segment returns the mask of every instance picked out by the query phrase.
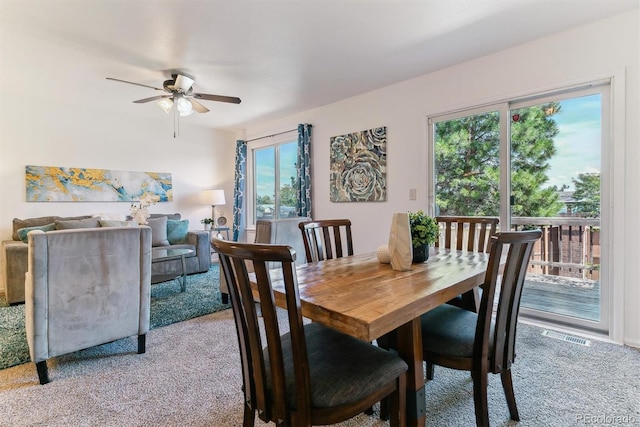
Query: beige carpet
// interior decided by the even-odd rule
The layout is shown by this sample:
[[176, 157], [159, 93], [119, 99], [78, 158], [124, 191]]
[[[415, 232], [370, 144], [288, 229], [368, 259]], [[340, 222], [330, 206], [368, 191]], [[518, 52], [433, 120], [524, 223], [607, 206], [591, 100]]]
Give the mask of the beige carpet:
[[[242, 409], [241, 376], [235, 331], [231, 309], [153, 330], [147, 335], [147, 352], [141, 356], [136, 353], [137, 342], [134, 337], [50, 360], [48, 364], [51, 382], [43, 386], [39, 385], [34, 363], [28, 363], [0, 371], [0, 426], [209, 426], [242, 426]], [[343, 426], [386, 425], [362, 414], [358, 419]], [[256, 426], [263, 425], [257, 418]]]
[[[147, 336], [147, 354], [136, 355], [136, 338], [130, 338], [51, 360], [49, 364], [51, 384], [39, 385], [34, 365], [29, 363], [0, 371], [0, 426], [242, 426], [241, 373], [231, 309], [220, 312], [152, 330]], [[628, 416], [640, 423], [640, 351], [605, 343], [594, 342], [589, 348], [541, 336], [541, 329], [522, 324], [519, 331], [519, 355], [514, 368], [514, 385], [522, 420], [519, 424], [510, 421], [498, 376], [490, 376], [489, 405], [492, 426], [516, 426], [583, 425], [577, 418], [585, 415]], [[469, 373], [436, 368], [436, 379], [426, 386], [428, 426], [474, 426], [472, 390]], [[339, 426], [386, 426], [378, 418], [362, 415]], [[257, 419], [256, 426], [265, 425]]]

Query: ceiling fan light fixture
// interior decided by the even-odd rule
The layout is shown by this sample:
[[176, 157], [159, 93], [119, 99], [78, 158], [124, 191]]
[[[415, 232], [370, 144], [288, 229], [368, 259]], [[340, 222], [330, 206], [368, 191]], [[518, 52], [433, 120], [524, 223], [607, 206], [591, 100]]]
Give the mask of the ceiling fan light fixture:
[[168, 98], [164, 98], [159, 100], [158, 99], [157, 104], [168, 114], [171, 110], [172, 108], [174, 103], [172, 99]]
[[180, 96], [176, 95], [175, 98], [176, 107], [181, 116], [187, 116], [192, 114], [193, 112], [193, 108], [192, 104], [189, 99], [185, 98], [184, 96]]

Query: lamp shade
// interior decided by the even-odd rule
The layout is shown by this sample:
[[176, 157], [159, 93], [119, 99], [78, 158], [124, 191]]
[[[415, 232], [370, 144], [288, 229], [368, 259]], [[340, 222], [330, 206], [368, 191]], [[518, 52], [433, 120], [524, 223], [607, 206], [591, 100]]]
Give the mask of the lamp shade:
[[181, 116], [187, 116], [193, 114], [193, 107], [191, 101], [180, 94], [176, 94], [174, 97], [174, 102], [176, 103], [176, 107]]
[[172, 99], [168, 98], [163, 98], [157, 101], [157, 102], [160, 107], [168, 114], [172, 108], [174, 104]]
[[226, 204], [224, 190], [220, 189], [214, 189], [212, 190], [207, 190], [208, 192], [207, 198], [212, 206], [221, 206]]

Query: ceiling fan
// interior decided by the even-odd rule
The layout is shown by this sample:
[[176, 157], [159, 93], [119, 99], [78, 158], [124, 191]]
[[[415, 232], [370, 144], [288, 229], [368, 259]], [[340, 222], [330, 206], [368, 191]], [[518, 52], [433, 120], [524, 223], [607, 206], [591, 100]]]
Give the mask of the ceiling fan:
[[192, 77], [182, 74], [172, 74], [172, 79], [164, 81], [163, 88], [159, 88], [147, 85], [109, 77], [105, 78], [109, 80], [145, 87], [159, 91], [167, 92], [168, 94], [155, 96], [133, 101], [135, 103], [145, 103], [153, 101], [157, 101], [158, 105], [167, 113], [170, 112], [174, 104], [180, 116], [186, 116], [190, 115], [195, 111], [199, 113], [207, 113], [209, 110], [195, 99], [239, 104], [241, 102], [240, 98], [235, 97], [198, 93], [193, 92], [193, 85], [195, 81]]

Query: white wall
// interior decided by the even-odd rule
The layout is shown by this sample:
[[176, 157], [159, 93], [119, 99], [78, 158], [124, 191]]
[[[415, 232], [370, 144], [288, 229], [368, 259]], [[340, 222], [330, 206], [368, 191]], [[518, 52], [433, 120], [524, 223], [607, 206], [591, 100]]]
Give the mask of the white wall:
[[[217, 213], [230, 211], [233, 193], [233, 160], [235, 153], [234, 135], [229, 132], [216, 131], [195, 125], [192, 116], [180, 119], [180, 135], [174, 139], [172, 115], [166, 115], [159, 109], [153, 119], [141, 118], [134, 109], [155, 106], [132, 104], [128, 98], [122, 99], [122, 112], [112, 113], [102, 105], [99, 94], [87, 93], [85, 105], [70, 105], [65, 98], [53, 95], [47, 96], [28, 87], [21, 91], [7, 84], [0, 91], [0, 240], [11, 239], [12, 219], [51, 215], [65, 216], [100, 213], [128, 214], [129, 202], [96, 203], [80, 202], [50, 203], [26, 203], [25, 165], [40, 165], [93, 168], [130, 171], [167, 172], [172, 173], [174, 201], [153, 205], [149, 210], [153, 213], [179, 212], [190, 221], [190, 229], [203, 229], [199, 219], [211, 216], [211, 207], [202, 199], [202, 189], [213, 186], [225, 189], [228, 205], [217, 209]], [[19, 55], [4, 45], [0, 81], [10, 81], [18, 73], [23, 81], [33, 81], [39, 89], [43, 80], [56, 84], [48, 75], [52, 68], [38, 62], [39, 55]], [[29, 49], [36, 48], [46, 53], [56, 50], [57, 56], [64, 55], [67, 62], [74, 61], [74, 66], [88, 66], [93, 58], [81, 52], [65, 52], [44, 40], [38, 41], [30, 40]], [[95, 84], [105, 90], [121, 89], [116, 84], [101, 79]]]
[[[426, 116], [564, 87], [605, 77], [614, 77], [613, 98], [614, 113], [612, 153], [613, 160], [614, 218], [614, 284], [617, 316], [614, 320], [614, 339], [640, 347], [640, 285], [637, 279], [640, 275], [639, 249], [640, 233], [637, 218], [640, 207], [640, 158], [638, 118], [640, 114], [638, 101], [640, 72], [639, 57], [638, 13], [635, 11], [539, 40], [343, 101], [274, 121], [259, 124], [244, 130], [248, 139], [293, 128], [299, 123], [307, 122], [313, 124], [313, 216], [317, 218], [348, 217], [353, 221], [355, 249], [358, 253], [372, 251], [387, 241], [392, 212], [427, 209], [427, 153]], [[329, 203], [329, 137], [381, 126], [387, 126], [388, 146], [387, 173], [387, 201], [382, 203]], [[417, 189], [417, 200], [409, 201], [410, 188]]]
[[233, 134], [189, 126], [183, 123], [181, 137], [174, 139], [169, 129], [156, 123], [141, 123], [126, 117], [107, 117], [103, 114], [58, 106], [50, 111], [47, 106], [31, 106], [27, 115], [23, 109], [4, 111], [1, 117], [2, 158], [0, 162], [1, 185], [0, 228], [3, 240], [11, 238], [12, 219], [51, 215], [64, 216], [101, 213], [128, 214], [129, 202], [92, 203], [84, 202], [26, 203], [25, 165], [40, 165], [94, 168], [130, 171], [168, 172], [172, 174], [174, 201], [151, 206], [150, 212], [179, 212], [190, 221], [190, 227], [201, 229], [200, 218], [211, 217], [211, 209], [201, 197], [203, 188], [214, 186], [226, 189], [227, 198], [231, 199], [233, 183]]
[[[179, 212], [190, 221], [191, 229], [203, 229], [199, 219], [211, 216], [211, 209], [201, 197], [203, 188], [211, 187], [224, 188], [230, 204], [232, 197], [233, 182], [234, 134], [227, 132], [210, 130], [200, 123], [198, 114], [180, 119], [179, 136], [173, 139], [173, 114], [167, 115], [153, 104], [133, 104], [131, 100], [144, 98], [148, 90], [106, 80], [106, 76], [118, 77], [151, 73], [141, 62], [146, 52], [133, 53], [124, 62], [121, 55], [114, 55], [108, 41], [90, 49], [61, 33], [42, 31], [26, 22], [24, 26], [0, 26], [0, 123], [0, 239], [10, 239], [13, 219], [50, 215], [61, 216], [100, 213], [128, 214], [129, 202], [98, 203], [76, 202], [56, 203], [26, 203], [25, 165], [42, 165], [91, 168], [131, 171], [166, 172], [172, 173], [174, 201], [151, 206], [151, 213]], [[96, 79], [73, 79], [84, 70]]]

